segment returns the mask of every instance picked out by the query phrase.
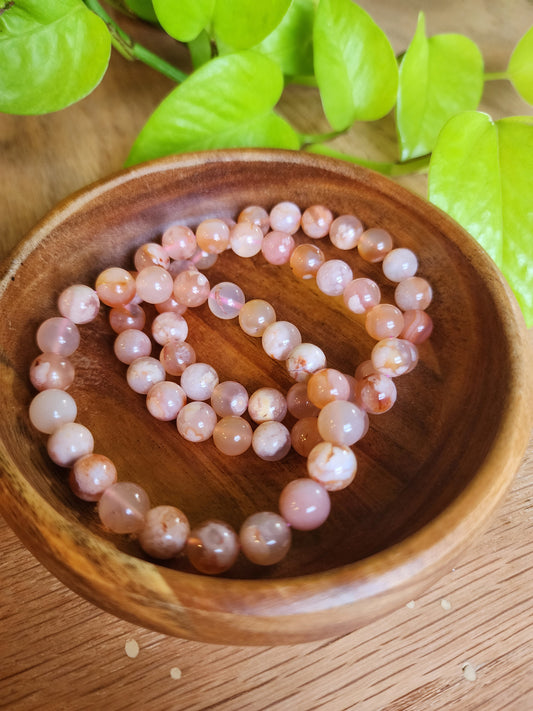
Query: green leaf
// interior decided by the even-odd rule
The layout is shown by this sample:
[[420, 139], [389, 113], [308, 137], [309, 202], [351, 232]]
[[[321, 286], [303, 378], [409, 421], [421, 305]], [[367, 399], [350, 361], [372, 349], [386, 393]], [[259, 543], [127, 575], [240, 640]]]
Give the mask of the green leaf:
[[283, 90], [283, 78], [280, 68], [270, 59], [251, 50], [216, 58], [205, 64], [168, 95], [150, 117], [135, 142], [127, 161], [129, 165], [142, 161], [174, 153], [229, 147], [261, 146], [294, 149], [299, 148], [299, 139], [292, 127], [272, 111]]
[[487, 114], [471, 111], [457, 115], [446, 124], [439, 137], [430, 162], [429, 181], [429, 199], [456, 219], [487, 251], [501, 270], [513, 289], [529, 326], [533, 326], [533, 215], [531, 193], [531, 177], [533, 173], [533, 117], [515, 117], [502, 119], [495, 122]]
[[518, 92], [524, 100], [533, 105], [533, 25], [523, 36], [516, 46], [511, 56], [508, 67], [508, 74], [510, 79]]
[[375, 120], [387, 114], [394, 107], [398, 82], [398, 69], [394, 52], [385, 34], [365, 11], [349, 0], [319, 0], [314, 29], [314, 66], [325, 114], [332, 127], [339, 131], [345, 130], [356, 120]]
[[158, 21], [153, 5], [152, 0], [125, 0], [126, 7], [138, 17], [148, 22], [157, 23]]
[[56, 0], [52, 2], [43, 2], [39, 0], [17, 0], [11, 4], [7, 3], [0, 17], [0, 111], [16, 114], [39, 114], [59, 110], [79, 100], [89, 94], [100, 81], [106, 71], [111, 49], [110, 35], [104, 23], [79, 0]]
[[396, 112], [397, 127], [401, 150], [401, 159], [405, 160], [430, 153], [435, 145], [439, 132], [448, 119], [460, 112], [477, 108], [481, 97], [484, 83], [482, 55], [475, 43], [465, 36], [457, 34], [442, 34], [426, 38], [424, 14], [420, 13], [417, 29], [412, 41], [403, 58], [400, 67], [398, 98]]
[[248, 49], [259, 43], [276, 28], [284, 16], [292, 0], [270, 0], [261, 2], [261, 0], [217, 0], [213, 19], [215, 35], [226, 45], [236, 50]]
[[153, 0], [154, 10], [163, 29], [171, 36], [181, 42], [189, 42], [195, 39], [211, 22], [215, 6], [215, 0]]

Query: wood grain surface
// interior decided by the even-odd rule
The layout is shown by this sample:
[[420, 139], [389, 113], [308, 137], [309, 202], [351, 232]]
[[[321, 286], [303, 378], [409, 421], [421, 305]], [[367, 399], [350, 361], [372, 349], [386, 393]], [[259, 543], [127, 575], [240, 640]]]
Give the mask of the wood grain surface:
[[[436, 709], [529, 711], [533, 706], [533, 616], [530, 599], [533, 586], [533, 441], [508, 495], [482, 539], [426, 594], [377, 622], [337, 639], [278, 648], [214, 646], [180, 640], [145, 630], [100, 611], [63, 586], [28, 553], [4, 522], [0, 523], [0, 708], [13, 709], [222, 709], [266, 709], [390, 711]], [[89, 98], [64, 111], [44, 117], [0, 117], [0, 177], [1, 255], [5, 255], [50, 208], [75, 190], [121, 167], [133, 138], [151, 110], [170, 88], [170, 83], [144, 67], [114, 56], [104, 82]], [[533, 21], [533, 6], [527, 0], [500, 2], [442, 2], [361, 2], [386, 31], [398, 52], [404, 49], [413, 33], [418, 9], [425, 9], [429, 32], [458, 31], [469, 35], [481, 45], [488, 72], [503, 68], [516, 41]], [[371, 159], [394, 160], [394, 127], [389, 117], [372, 126], [357, 126], [338, 142], [341, 147]], [[303, 131], [316, 132], [327, 129], [314, 91], [294, 86], [283, 100], [283, 113]], [[483, 108], [494, 117], [532, 112], [504, 82], [491, 82], [484, 93]], [[402, 178], [402, 183], [424, 195], [425, 176]], [[146, 27], [141, 32], [143, 41], [158, 48], [160, 39]], [[162, 49], [171, 57], [174, 48], [166, 44]]]

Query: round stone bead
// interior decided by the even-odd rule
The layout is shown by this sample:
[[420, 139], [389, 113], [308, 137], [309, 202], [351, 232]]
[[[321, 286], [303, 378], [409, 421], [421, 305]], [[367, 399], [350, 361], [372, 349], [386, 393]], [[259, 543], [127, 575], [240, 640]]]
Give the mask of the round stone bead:
[[138, 296], [144, 301], [151, 304], [155, 304], [166, 301], [172, 296], [174, 285], [173, 279], [170, 273], [162, 267], [153, 265], [146, 267], [139, 272], [136, 279], [136, 288]]
[[295, 529], [306, 531], [315, 529], [322, 525], [329, 516], [331, 505], [329, 494], [322, 485], [309, 478], [300, 478], [292, 481], [283, 488], [279, 502], [280, 513], [287, 523]]
[[160, 360], [165, 370], [169, 375], [180, 376], [189, 365], [193, 364], [196, 360], [196, 354], [194, 349], [189, 343], [175, 340], [171, 340], [162, 347], [160, 354]]
[[169, 257], [175, 260], [185, 260], [189, 259], [195, 254], [197, 247], [196, 237], [193, 231], [188, 227], [184, 225], [171, 225], [163, 232], [161, 240], [163, 246]]
[[175, 313], [179, 315], [183, 315], [187, 310], [187, 306], [178, 302], [172, 294], [171, 297], [165, 301], [154, 305], [156, 310], [158, 313], [171, 312]]
[[140, 246], [136, 251], [134, 255], [134, 265], [136, 270], [140, 272], [143, 269], [150, 266], [159, 266], [168, 269], [170, 262], [170, 256], [163, 246], [157, 243], [149, 242]]
[[291, 447], [291, 438], [290, 431], [281, 422], [275, 421], [263, 422], [254, 430], [252, 440], [252, 448], [257, 456], [266, 461], [278, 461], [285, 457]]
[[371, 373], [356, 382], [356, 404], [371, 414], [380, 414], [389, 411], [396, 401], [397, 395], [397, 391], [394, 381], [389, 377], [381, 373]]
[[258, 388], [250, 397], [248, 404], [248, 413], [252, 420], [257, 423], [262, 423], [268, 421], [277, 421], [281, 422], [285, 417], [287, 412], [287, 404], [285, 396], [277, 389], [268, 387]]
[[69, 319], [76, 324], [84, 324], [93, 321], [99, 313], [100, 301], [95, 290], [83, 284], [75, 284], [65, 289], [60, 295], [58, 301], [58, 310], [62, 316]]
[[211, 218], [202, 221], [198, 226], [196, 230], [196, 238], [198, 246], [201, 250], [211, 254], [220, 254], [228, 248], [229, 244], [230, 230], [226, 222], [217, 218]]
[[270, 212], [270, 225], [272, 230], [285, 232], [291, 234], [293, 234], [298, 231], [301, 221], [301, 212], [299, 207], [294, 203], [288, 201], [284, 201], [275, 205]]
[[152, 344], [150, 338], [142, 331], [135, 329], [128, 329], [119, 333], [114, 342], [114, 352], [118, 360], [123, 363], [129, 365], [135, 360], [141, 357], [145, 357], [150, 355], [152, 348]]
[[227, 571], [235, 562], [239, 552], [239, 542], [237, 534], [229, 524], [216, 520], [209, 520], [194, 528], [191, 532], [186, 545], [186, 553], [189, 561], [199, 572], [210, 575], [214, 575]]
[[396, 338], [389, 338], [379, 341], [374, 347], [371, 354], [372, 363], [378, 372], [390, 377], [396, 377], [407, 373], [414, 369], [418, 361], [418, 351], [415, 345], [408, 340]]
[[363, 379], [367, 376], [373, 373], [377, 373], [378, 372], [370, 359], [369, 359], [360, 363], [357, 367], [354, 374], [355, 380]]
[[339, 249], [346, 250], [351, 250], [356, 246], [363, 231], [363, 226], [361, 222], [357, 217], [350, 215], [342, 215], [334, 219], [330, 227], [329, 234], [331, 243]]
[[433, 321], [426, 311], [418, 309], [405, 311], [403, 315], [404, 321], [404, 327], [400, 335], [401, 339], [406, 339], [417, 345], [427, 340], [431, 335], [433, 328]]
[[159, 360], [150, 356], [144, 356], [136, 359], [130, 364], [127, 370], [126, 376], [129, 387], [135, 392], [141, 394], [147, 394], [150, 389], [154, 384], [165, 380], [165, 372], [163, 367]]
[[325, 256], [321, 249], [312, 244], [301, 244], [295, 248], [290, 257], [289, 264], [295, 276], [304, 280], [315, 277], [319, 269], [325, 262]]
[[207, 301], [210, 291], [210, 284], [206, 276], [196, 269], [189, 269], [178, 274], [174, 281], [173, 295], [177, 301], [189, 307], [195, 307], [199, 306]]
[[328, 491], [337, 491], [346, 488], [354, 479], [357, 469], [357, 459], [351, 448], [346, 445], [338, 445], [327, 442], [320, 442], [310, 451], [307, 461], [307, 470], [310, 478], [319, 483]]
[[60, 389], [51, 388], [44, 390], [35, 396], [30, 404], [29, 411], [29, 418], [32, 424], [37, 430], [46, 434], [51, 434], [63, 424], [73, 422], [77, 414], [77, 407], [75, 401], [71, 395]]
[[264, 235], [270, 230], [270, 222], [268, 212], [261, 206], [252, 205], [244, 208], [238, 215], [237, 222], [250, 222], [260, 227]]
[[316, 416], [320, 409], [314, 405], [309, 399], [307, 391], [307, 382], [303, 381], [296, 383], [289, 388], [286, 398], [288, 410], [292, 416], [298, 419], [307, 417]]
[[303, 213], [301, 219], [302, 232], [313, 239], [318, 239], [326, 236], [328, 233], [333, 220], [332, 212], [326, 207], [322, 205], [314, 205], [307, 208]]
[[190, 261], [195, 268], [201, 271], [206, 270], [213, 266], [217, 262], [218, 258], [218, 253], [211, 253], [201, 249], [199, 246]]
[[208, 306], [211, 312], [217, 317], [224, 320], [229, 320], [237, 317], [245, 302], [245, 297], [241, 288], [237, 285], [231, 282], [220, 282], [211, 289], [208, 299]]
[[162, 381], [153, 385], [147, 393], [146, 402], [147, 409], [153, 417], [161, 421], [170, 421], [175, 419], [178, 413], [185, 404], [187, 399], [184, 390], [177, 384], [170, 381]]
[[250, 561], [258, 565], [274, 565], [283, 559], [289, 551], [291, 543], [291, 531], [287, 523], [280, 515], [273, 512], [258, 512], [248, 517], [242, 524], [239, 535], [242, 552]]
[[125, 330], [130, 329], [143, 330], [146, 320], [146, 316], [142, 307], [137, 304], [131, 303], [126, 305], [112, 308], [109, 313], [109, 323], [114, 332], [118, 334]]
[[323, 368], [312, 374], [307, 382], [307, 394], [310, 401], [318, 408], [322, 408], [329, 402], [336, 400], [348, 400], [350, 393], [350, 386], [345, 375], [333, 368]]
[[364, 314], [379, 304], [381, 299], [381, 293], [379, 287], [376, 282], [367, 278], [361, 277], [353, 280], [347, 284], [343, 292], [343, 299], [345, 304], [349, 310], [356, 314]]
[[346, 287], [353, 279], [353, 274], [352, 270], [348, 264], [342, 260], [336, 259], [332, 259], [326, 261], [318, 270], [316, 277], [316, 282], [319, 289], [322, 293], [332, 296], [338, 296], [342, 295]]
[[[123, 304], [123, 305], [132, 304], [141, 305], [143, 301], [143, 300], [136, 291], [135, 292], [132, 298], [127, 304]], [[138, 276], [138, 272], [134, 270], [133, 270], [129, 272], [135, 282], [136, 282], [137, 276]]]
[[100, 454], [91, 453], [83, 456], [76, 460], [69, 474], [69, 482], [71, 489], [76, 496], [82, 500], [91, 502], [98, 501], [106, 489], [117, 481], [117, 471], [113, 462], [105, 456]]
[[150, 507], [149, 498], [145, 490], [140, 486], [132, 482], [117, 482], [106, 489], [99, 500], [97, 508], [100, 520], [104, 527], [118, 534], [125, 534], [138, 533], [144, 528], [146, 515]]
[[240, 416], [227, 416], [221, 418], [217, 423], [213, 431], [213, 441], [217, 449], [225, 455], [237, 456], [245, 452], [250, 446], [252, 442], [252, 429], [250, 423]]
[[275, 321], [264, 330], [262, 337], [262, 345], [264, 350], [268, 356], [276, 360], [286, 360], [293, 349], [301, 343], [301, 334], [297, 327], [293, 324], [287, 321]]
[[433, 295], [432, 289], [429, 283], [421, 277], [414, 276], [401, 281], [397, 286], [394, 293], [395, 300], [398, 307], [404, 311], [413, 310], [424, 310], [430, 305]]
[[335, 444], [342, 445], [351, 445], [358, 441], [363, 437], [367, 430], [368, 417], [365, 411], [353, 403], [346, 401], [336, 400], [324, 406], [318, 416], [318, 429], [320, 434], [325, 441]]
[[179, 412], [176, 421], [178, 431], [183, 438], [191, 442], [200, 442], [208, 440], [212, 436], [217, 420], [216, 413], [210, 405], [204, 402], [193, 401], [186, 404]]
[[291, 429], [291, 441], [293, 449], [299, 454], [304, 457], [308, 457], [310, 452], [319, 442], [323, 441], [318, 429], [318, 422], [317, 417], [310, 416], [298, 420]]
[[410, 249], [404, 248], [397, 248], [391, 250], [386, 256], [383, 261], [382, 267], [384, 275], [391, 281], [395, 282], [399, 282], [407, 278], [415, 275], [418, 268], [418, 260], [416, 256]]
[[293, 236], [287, 233], [276, 231], [271, 231], [264, 236], [263, 240], [261, 250], [266, 261], [271, 264], [278, 265], [282, 265], [288, 263], [291, 255], [295, 248], [295, 242]]
[[41, 391], [53, 388], [53, 389], [66, 390], [73, 382], [75, 375], [75, 369], [71, 362], [67, 357], [52, 353], [42, 353], [34, 359], [30, 367], [29, 373], [32, 384], [37, 390]]
[[308, 380], [309, 376], [319, 370], [325, 368], [326, 364], [326, 357], [323, 351], [316, 345], [309, 343], [301, 343], [291, 350], [286, 361], [286, 367], [289, 374], [292, 378], [298, 382], [302, 382]]
[[241, 384], [235, 381], [225, 381], [220, 383], [215, 387], [211, 396], [211, 405], [219, 417], [239, 416], [247, 410], [249, 398], [246, 388]]
[[118, 306], [129, 303], [135, 297], [136, 283], [132, 275], [127, 270], [117, 267], [111, 267], [100, 273], [96, 280], [95, 289], [100, 301], [111, 307]]
[[187, 396], [192, 400], [203, 401], [211, 398], [214, 389], [219, 382], [219, 378], [215, 369], [207, 363], [200, 362], [189, 365], [183, 372], [181, 376], [180, 383]]
[[250, 222], [242, 221], [236, 224], [230, 231], [230, 246], [233, 252], [238, 256], [245, 258], [253, 257], [261, 251], [263, 239], [264, 235], [262, 229], [257, 225]]
[[163, 312], [153, 319], [151, 330], [154, 339], [159, 345], [164, 345], [170, 341], [185, 341], [188, 334], [188, 325], [186, 320], [180, 315], [173, 312]]
[[190, 531], [190, 526], [187, 518], [183, 512], [174, 506], [162, 505], [149, 509], [145, 514], [143, 528], [139, 531], [138, 540], [141, 548], [151, 557], [163, 560], [168, 560], [179, 555], [185, 548]]
[[393, 245], [392, 237], [386, 230], [379, 228], [370, 228], [362, 233], [359, 239], [358, 246], [358, 251], [361, 258], [368, 262], [373, 263], [381, 262], [392, 249]]
[[48, 439], [47, 446], [47, 451], [50, 458], [57, 465], [63, 467], [71, 467], [80, 457], [93, 452], [94, 446], [94, 440], [90, 431], [84, 426], [75, 422], [67, 422], [55, 430]]
[[276, 314], [274, 308], [266, 301], [259, 299], [254, 299], [245, 303], [240, 310], [238, 315], [240, 327], [246, 334], [255, 337], [261, 337], [267, 327], [276, 321]]
[[391, 304], [379, 304], [366, 313], [365, 327], [368, 334], [373, 338], [377, 340], [385, 338], [398, 336], [402, 331], [404, 324], [403, 314], [398, 308]]
[[63, 356], [69, 356], [73, 354], [79, 346], [80, 338], [80, 334], [78, 328], [70, 319], [63, 317], [51, 317], [43, 322], [39, 327], [36, 336], [36, 342], [41, 351], [49, 353], [53, 353]]

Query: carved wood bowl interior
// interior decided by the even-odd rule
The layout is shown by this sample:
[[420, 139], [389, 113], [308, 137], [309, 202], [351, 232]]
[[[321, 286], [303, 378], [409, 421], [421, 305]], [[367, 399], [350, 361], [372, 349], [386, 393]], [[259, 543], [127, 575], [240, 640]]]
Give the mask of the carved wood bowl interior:
[[[72, 196], [53, 210], [5, 262], [1, 287], [1, 511], [29, 549], [65, 584], [109, 612], [165, 633], [208, 642], [247, 644], [290, 643], [344, 634], [406, 603], [452, 567], [466, 545], [483, 529], [518, 468], [530, 431], [530, 415], [527, 392], [527, 350], [523, 322], [504, 279], [479, 247], [449, 218], [428, 203], [386, 179], [361, 168], [315, 156], [292, 152], [251, 150], [202, 153], [160, 160], [127, 170]], [[236, 566], [219, 578], [194, 573], [183, 559], [161, 564], [147, 558], [133, 538], [107, 533], [100, 525], [94, 504], [81, 502], [69, 490], [66, 471], [53, 465], [46, 454], [46, 438], [31, 427], [27, 410], [34, 393], [27, 376], [30, 363], [38, 353], [34, 335], [40, 322], [55, 314], [59, 291], [73, 283], [93, 284], [98, 272], [111, 265], [132, 268], [133, 251], [143, 242], [158, 239], [164, 227], [175, 221], [194, 226], [207, 216], [235, 217], [249, 203], [270, 207], [284, 199], [304, 207], [321, 202], [338, 214], [353, 213], [366, 225], [389, 229], [397, 246], [411, 247], [420, 259], [419, 273], [432, 283], [435, 298], [428, 311], [436, 324], [431, 340], [420, 346], [420, 361], [414, 372], [396, 379], [399, 400], [389, 413], [372, 417], [368, 435], [354, 446], [359, 462], [358, 475], [349, 488], [332, 494], [332, 512], [326, 524], [312, 532], [294, 532], [292, 549], [286, 559], [274, 567], [253, 566], [241, 556]], [[277, 510], [279, 492], [288, 481], [305, 475], [305, 460], [292, 451], [281, 463], [264, 463], [251, 451], [237, 458], [220, 455], [211, 442], [188, 444], [177, 434], [175, 424], [158, 422], [145, 411], [144, 398], [127, 388], [124, 366], [112, 356], [113, 337], [103, 307], [96, 322], [80, 327], [83, 342], [73, 358], [77, 377], [70, 391], [78, 405], [78, 420], [92, 429], [96, 450], [115, 460], [120, 479], [138, 482], [148, 491], [152, 504], [174, 504], [185, 511], [193, 525], [207, 518], [223, 519], [238, 529], [245, 517], [258, 510]], [[261, 255], [245, 260], [227, 251], [207, 273], [211, 283], [235, 281], [249, 298], [265, 298], [275, 305], [278, 319], [295, 322], [305, 340], [323, 347], [330, 365], [352, 375], [357, 364], [368, 358], [373, 344], [359, 317], [349, 315], [340, 298], [322, 296], [312, 281], [297, 281], [288, 266], [269, 266]], [[292, 383], [281, 364], [266, 357], [258, 340], [246, 336], [235, 321], [218, 321], [205, 306], [187, 312], [189, 339], [199, 358], [216, 367], [221, 378], [243, 381], [249, 392], [265, 384], [286, 390]], [[321, 240], [325, 253], [348, 260], [357, 275], [371, 276], [380, 284], [384, 301], [392, 301], [393, 285], [383, 277], [380, 267], [363, 262], [357, 253], [340, 253]]]

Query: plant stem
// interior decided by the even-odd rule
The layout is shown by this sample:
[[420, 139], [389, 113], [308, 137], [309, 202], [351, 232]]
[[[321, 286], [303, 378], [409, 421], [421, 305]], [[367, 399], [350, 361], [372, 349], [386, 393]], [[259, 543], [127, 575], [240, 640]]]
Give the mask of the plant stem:
[[314, 75], [295, 75], [287, 78], [287, 84], [298, 84], [312, 87], [316, 88], [318, 86], [317, 81]]
[[486, 81], [497, 80], [504, 80], [509, 79], [509, 75], [507, 71], [503, 71], [499, 72], [489, 72], [484, 74], [484, 80]]
[[328, 133], [316, 134], [309, 134], [299, 133], [299, 136], [303, 145], [306, 146], [311, 144], [322, 143], [322, 142], [332, 140], [344, 133], [344, 131], [333, 131]]
[[358, 157], [349, 155], [322, 144], [314, 144], [305, 149], [311, 152], [332, 157], [357, 164], [371, 169], [384, 175], [394, 177], [423, 171], [428, 167], [430, 156], [426, 155], [403, 162], [383, 162], [373, 161]]

